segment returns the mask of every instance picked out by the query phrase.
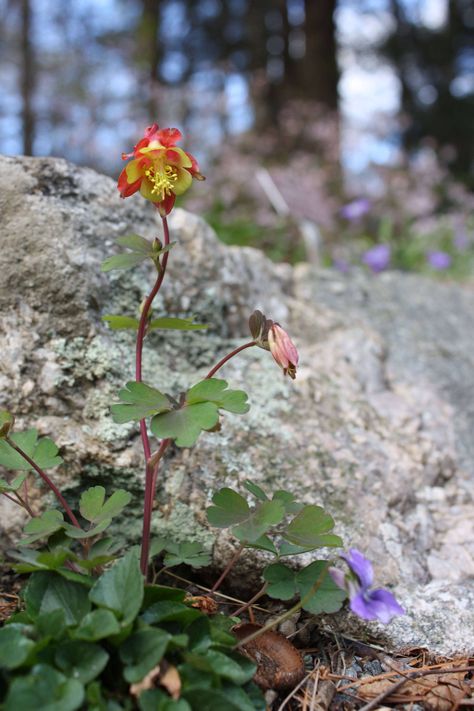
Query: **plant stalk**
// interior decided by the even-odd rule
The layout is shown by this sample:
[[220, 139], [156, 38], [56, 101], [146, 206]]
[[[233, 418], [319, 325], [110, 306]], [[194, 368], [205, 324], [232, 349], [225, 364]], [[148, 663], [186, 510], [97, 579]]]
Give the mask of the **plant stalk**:
[[242, 351], [248, 348], [256, 345], [256, 341], [252, 341], [242, 345], [235, 349], [220, 360], [209, 372], [204, 379], [212, 378], [215, 373], [227, 362], [233, 357]]
[[83, 530], [74, 514], [60, 491], [47, 474], [19, 447], [17, 446], [15, 442], [8, 437], [5, 437], [7, 442], [39, 475], [46, 484], [53, 492], [58, 500], [61, 504], [73, 525], [79, 529]]

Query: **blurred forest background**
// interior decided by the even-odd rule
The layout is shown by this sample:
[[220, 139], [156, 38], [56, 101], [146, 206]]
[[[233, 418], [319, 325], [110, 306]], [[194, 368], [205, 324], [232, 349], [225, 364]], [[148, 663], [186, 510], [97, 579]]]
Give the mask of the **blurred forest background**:
[[474, 261], [474, 131], [474, 6], [470, 0], [69, 0], [0, 0], [0, 152], [10, 154], [61, 156], [116, 177], [121, 169], [120, 152], [130, 149], [150, 123], [178, 126], [186, 135], [184, 146], [196, 155], [209, 182], [190, 191], [181, 204], [206, 216], [224, 242], [259, 246], [275, 259], [293, 262], [304, 259], [334, 266], [344, 272], [359, 264], [375, 273], [391, 268], [420, 271], [447, 278], [472, 277]]

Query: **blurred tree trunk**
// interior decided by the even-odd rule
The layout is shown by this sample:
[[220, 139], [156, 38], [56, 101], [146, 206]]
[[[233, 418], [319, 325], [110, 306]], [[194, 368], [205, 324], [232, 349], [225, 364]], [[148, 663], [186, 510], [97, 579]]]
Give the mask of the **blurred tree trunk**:
[[305, 54], [301, 64], [301, 87], [304, 91], [306, 98], [312, 99], [330, 109], [338, 110], [338, 91], [339, 71], [337, 61], [337, 49], [335, 32], [334, 13], [336, 8], [337, 0], [305, 0], [305, 33], [306, 45]]
[[161, 0], [141, 0], [142, 4], [142, 15], [140, 24], [138, 30], [138, 48], [140, 53], [140, 57], [144, 57], [146, 74], [148, 79], [149, 94], [147, 103], [150, 117], [154, 119], [158, 115], [159, 105], [158, 95], [159, 93], [159, 70], [162, 57], [158, 35], [160, 24], [160, 17], [162, 4]]
[[30, 0], [20, 0], [21, 22], [21, 68], [22, 122], [22, 133], [23, 155], [33, 155], [34, 138], [35, 130], [35, 118], [33, 104], [33, 97], [35, 81], [35, 65], [33, 45], [31, 38], [32, 17]]

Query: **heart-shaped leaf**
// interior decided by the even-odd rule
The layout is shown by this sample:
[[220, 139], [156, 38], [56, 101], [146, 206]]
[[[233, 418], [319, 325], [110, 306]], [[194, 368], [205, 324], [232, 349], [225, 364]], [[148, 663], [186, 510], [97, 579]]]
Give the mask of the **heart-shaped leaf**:
[[291, 543], [305, 548], [308, 550], [321, 547], [327, 547], [342, 546], [342, 541], [340, 537], [329, 533], [334, 527], [334, 521], [330, 515], [326, 513], [322, 507], [314, 505], [307, 505], [298, 513], [296, 517], [292, 520], [283, 534], [283, 538]]
[[328, 572], [328, 561], [316, 561], [297, 572], [296, 577], [296, 582], [303, 605], [303, 609], [313, 614], [332, 613], [336, 612], [341, 608], [344, 601], [347, 596], [346, 592], [337, 586], [332, 579]]
[[285, 514], [285, 510], [283, 504], [278, 501], [268, 501], [262, 503], [255, 507], [248, 519], [232, 529], [232, 533], [241, 541], [245, 543], [254, 543], [262, 536], [273, 526], [281, 522]]
[[131, 494], [124, 490], [120, 489], [114, 492], [110, 498], [105, 502], [105, 488], [99, 485], [88, 489], [81, 495], [80, 502], [80, 511], [82, 516], [87, 520], [93, 523], [99, 523], [111, 519], [121, 513], [124, 508], [131, 501]]
[[270, 597], [282, 600], [289, 600], [294, 597], [297, 591], [295, 577], [295, 572], [281, 563], [276, 563], [266, 567], [263, 573], [263, 578], [268, 584], [266, 592]]
[[141, 420], [145, 418], [170, 409], [170, 402], [166, 396], [156, 389], [141, 382], [132, 382], [127, 383], [125, 387], [119, 391], [119, 397], [122, 402], [127, 404], [117, 404], [111, 406], [112, 415], [115, 422], [121, 424], [130, 421], [137, 420]]
[[195, 542], [190, 542], [174, 543], [168, 542], [166, 546], [166, 554], [164, 558], [164, 565], [167, 567], [174, 567], [182, 564], [197, 568], [209, 565], [212, 560], [208, 551], [203, 550], [202, 544]]

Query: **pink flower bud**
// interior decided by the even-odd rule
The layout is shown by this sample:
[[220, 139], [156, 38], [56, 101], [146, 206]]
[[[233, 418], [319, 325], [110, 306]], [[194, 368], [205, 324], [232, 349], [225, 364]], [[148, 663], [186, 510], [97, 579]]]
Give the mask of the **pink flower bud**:
[[268, 345], [274, 359], [283, 370], [284, 374], [288, 374], [290, 378], [295, 379], [296, 373], [296, 368], [299, 358], [297, 350], [294, 344], [286, 332], [277, 324], [273, 324], [270, 328], [268, 334]]

